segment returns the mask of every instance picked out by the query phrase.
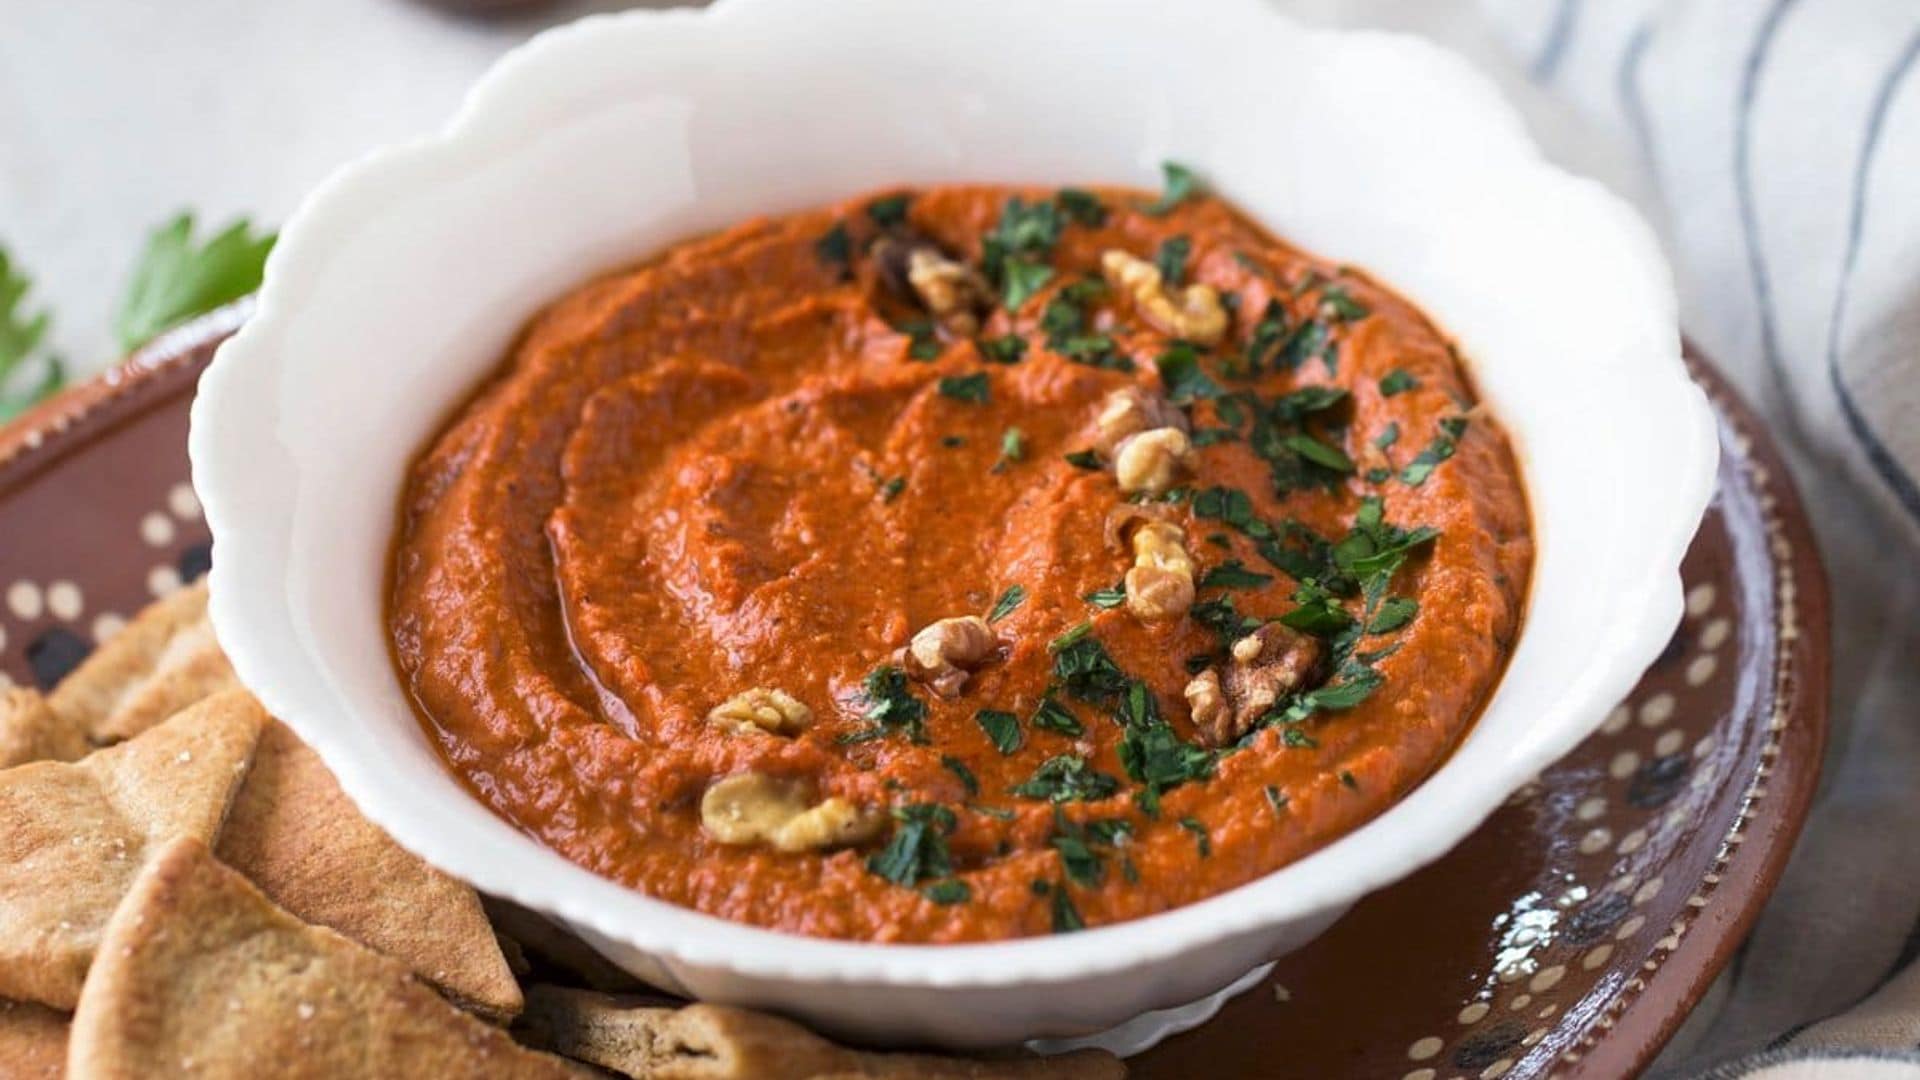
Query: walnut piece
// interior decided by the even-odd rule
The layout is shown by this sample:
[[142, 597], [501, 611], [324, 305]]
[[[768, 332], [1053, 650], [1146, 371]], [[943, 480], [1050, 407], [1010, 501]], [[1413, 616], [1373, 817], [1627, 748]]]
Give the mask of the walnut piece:
[[875, 242], [872, 252], [883, 280], [898, 293], [911, 296], [950, 334], [965, 337], [978, 332], [983, 314], [991, 308], [994, 294], [984, 277], [970, 265], [949, 256], [932, 241], [913, 234], [885, 235]]
[[884, 816], [860, 810], [843, 798], [831, 797], [813, 804], [805, 782], [777, 779], [758, 772], [745, 772], [726, 777], [709, 786], [701, 801], [702, 827], [717, 841], [730, 845], [766, 844], [781, 852], [796, 853], [859, 843], [876, 835], [884, 824]]
[[1134, 566], [1126, 573], [1124, 582], [1129, 610], [1144, 621], [1182, 616], [1191, 606], [1194, 598], [1194, 565], [1185, 546], [1185, 533], [1180, 527], [1161, 521], [1148, 521], [1132, 531], [1131, 542], [1134, 554]]
[[710, 723], [744, 734], [761, 732], [789, 736], [797, 734], [811, 724], [813, 717], [811, 709], [782, 690], [756, 687], [737, 694], [711, 709], [707, 717]]
[[1123, 441], [1140, 433], [1159, 428], [1177, 428], [1184, 433], [1187, 429], [1187, 418], [1183, 412], [1164, 398], [1136, 386], [1126, 386], [1111, 392], [1103, 402], [1095, 423], [1095, 446], [1101, 453], [1112, 456]]
[[1309, 684], [1321, 663], [1323, 648], [1317, 639], [1293, 631], [1277, 623], [1269, 623], [1232, 644], [1231, 660], [1223, 673], [1211, 667], [1194, 678], [1186, 688], [1191, 714], [1204, 742], [1211, 746], [1221, 747], [1244, 736], [1260, 718], [1286, 696]]
[[963, 687], [970, 673], [988, 661], [997, 645], [997, 639], [985, 619], [972, 615], [940, 619], [924, 627], [914, 635], [905, 651], [903, 665], [909, 677], [925, 684], [941, 697], [953, 697]]
[[1114, 459], [1115, 476], [1121, 491], [1130, 494], [1141, 492], [1160, 494], [1171, 488], [1192, 459], [1193, 447], [1187, 434], [1177, 427], [1162, 427], [1149, 430], [1127, 437], [1118, 445]]
[[1109, 249], [1102, 255], [1102, 272], [1109, 284], [1130, 294], [1136, 307], [1149, 323], [1162, 332], [1204, 346], [1219, 344], [1228, 329], [1228, 315], [1217, 292], [1205, 283], [1195, 283], [1181, 288], [1167, 285], [1159, 268], [1152, 263], [1119, 249]]

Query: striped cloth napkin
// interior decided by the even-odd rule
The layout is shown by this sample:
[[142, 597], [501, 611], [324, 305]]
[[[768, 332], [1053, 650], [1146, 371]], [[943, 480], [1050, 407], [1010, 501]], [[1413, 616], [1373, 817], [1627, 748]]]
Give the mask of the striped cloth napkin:
[[1833, 738], [1821, 794], [1782, 884], [1733, 964], [1652, 1071], [1657, 1076], [1804, 1078], [1920, 1076], [1920, 778], [1920, 0], [1479, 0], [1487, 20], [1537, 88], [1571, 105], [1582, 121], [1622, 147], [1678, 273], [1684, 328], [1772, 420], [1810, 505], [1835, 590]]

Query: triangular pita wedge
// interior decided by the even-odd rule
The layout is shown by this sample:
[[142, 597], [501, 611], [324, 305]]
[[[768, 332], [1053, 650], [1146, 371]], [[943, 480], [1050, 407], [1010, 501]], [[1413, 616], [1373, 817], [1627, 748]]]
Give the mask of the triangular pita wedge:
[[576, 989], [537, 985], [529, 988], [521, 1026], [531, 1043], [643, 1080], [824, 1080], [830, 1076], [875, 1080], [1105, 1080], [1126, 1075], [1118, 1058], [1093, 1049], [1058, 1056], [980, 1059], [858, 1051], [838, 1046], [790, 1021], [759, 1012], [705, 1004], [676, 1007], [646, 995], [611, 995]]
[[519, 1046], [504, 1032], [458, 1010], [406, 971], [403, 965], [323, 928], [309, 926], [274, 905], [236, 872], [219, 863], [201, 842], [182, 839], [163, 850], [136, 882], [105, 931], [101, 951], [74, 1016], [69, 1065], [75, 1075], [103, 1080], [187, 1076], [208, 1080], [393, 1077], [421, 1080], [444, 1077], [564, 1078], [584, 1075], [569, 1063]]
[[38, 762], [0, 771], [0, 997], [41, 1002], [59, 1008], [72, 1008], [107, 919], [150, 854], [168, 840], [182, 836], [210, 839], [216, 834], [244, 774], [265, 716], [246, 693], [235, 692], [212, 698], [123, 745], [94, 753], [78, 763]]
[[451, 997], [487, 1018], [503, 1022], [519, 1012], [522, 996], [472, 887], [435, 870], [400, 846], [358, 812], [316, 754], [283, 725], [273, 721], [263, 734], [245, 783], [235, 801], [215, 850], [221, 860], [241, 873], [281, 907], [302, 920], [329, 928], [400, 961]]
[[207, 614], [207, 586], [204, 578], [147, 607], [117, 634], [110, 638], [53, 689], [47, 701], [57, 716], [99, 746], [130, 738], [179, 711], [215, 693], [238, 686], [237, 678], [215, 638]]
[[69, 1019], [66, 1014], [36, 1004], [0, 1000], [0, 1080], [55, 1080], [64, 1075], [68, 1044]]
[[90, 747], [79, 728], [62, 720], [37, 691], [22, 686], [0, 690], [0, 769], [39, 760], [72, 761], [84, 756]]

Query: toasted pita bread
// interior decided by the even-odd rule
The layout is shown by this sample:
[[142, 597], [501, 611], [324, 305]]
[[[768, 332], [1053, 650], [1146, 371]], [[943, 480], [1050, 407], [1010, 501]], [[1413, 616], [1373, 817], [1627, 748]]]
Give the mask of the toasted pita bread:
[[279, 908], [196, 840], [182, 838], [161, 851], [134, 884], [104, 933], [102, 949], [74, 1014], [69, 1066], [76, 1075], [105, 1080], [190, 1075], [201, 1080], [362, 1077], [497, 1077], [542, 1080], [586, 1075], [568, 1062], [518, 1046], [509, 1036], [447, 1003], [397, 962], [324, 928], [309, 926]]
[[149, 606], [85, 660], [50, 692], [47, 704], [68, 726], [85, 734], [94, 745], [106, 745], [132, 737], [202, 699], [239, 684], [215, 638], [207, 614], [207, 588], [204, 579]]
[[504, 1023], [521, 1009], [521, 994], [474, 891], [407, 852], [359, 813], [318, 757], [286, 727], [274, 721], [263, 734], [250, 771], [218, 840], [217, 855], [283, 908], [300, 919], [329, 928], [400, 961], [460, 1003], [488, 1018]]
[[64, 1075], [68, 1043], [69, 1020], [66, 1014], [31, 1003], [0, 1001], [0, 1080], [56, 1080]]
[[601, 955], [589, 945], [569, 931], [536, 912], [498, 897], [482, 896], [482, 903], [487, 916], [497, 932], [513, 942], [531, 971], [566, 982], [582, 984], [593, 989], [617, 993], [643, 991], [645, 984]]
[[792, 1022], [766, 1014], [715, 1005], [663, 1006], [656, 997], [607, 995], [590, 991], [539, 985], [529, 988], [522, 1024], [529, 1041], [640, 1080], [820, 1080], [830, 1077], [899, 1080], [1096, 1080], [1125, 1076], [1124, 1066], [1109, 1053], [1087, 1050], [1048, 1058], [1026, 1057], [993, 1060], [855, 1051], [834, 1044]]
[[91, 748], [78, 728], [61, 720], [37, 691], [22, 686], [0, 690], [0, 769], [39, 760], [72, 761], [84, 756]]
[[151, 853], [173, 837], [213, 838], [243, 777], [265, 716], [244, 691], [215, 697], [122, 745], [95, 753], [77, 763], [38, 762], [0, 771], [0, 996], [70, 1009], [75, 1004], [104, 924]]

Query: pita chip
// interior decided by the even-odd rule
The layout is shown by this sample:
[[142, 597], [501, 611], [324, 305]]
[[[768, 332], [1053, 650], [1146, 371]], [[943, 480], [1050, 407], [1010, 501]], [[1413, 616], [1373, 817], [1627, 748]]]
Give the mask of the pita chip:
[[1108, 1080], [1126, 1075], [1120, 1060], [1102, 1051], [1085, 1050], [1057, 1056], [981, 1059], [857, 1051], [839, 1046], [792, 1022], [771, 1015], [716, 1005], [662, 1006], [657, 998], [538, 985], [529, 988], [522, 1024], [529, 1041], [639, 1080], [824, 1080], [830, 1076], [871, 1080]]
[[544, 1080], [587, 1075], [571, 1063], [517, 1045], [506, 1033], [458, 1010], [410, 974], [402, 964], [324, 928], [309, 926], [274, 905], [239, 874], [219, 863], [200, 841], [182, 838], [161, 851], [139, 878], [105, 930], [101, 951], [74, 1015], [69, 1065], [76, 1075], [106, 1080], [190, 1075], [205, 1080], [239, 1080], [356, 1077], [478, 1077]]
[[521, 1010], [521, 993], [474, 891], [406, 851], [357, 811], [320, 759], [285, 726], [272, 721], [263, 733], [251, 768], [219, 838], [216, 854], [285, 910], [304, 921], [329, 928], [407, 965], [414, 973], [481, 1016], [503, 1023]]
[[210, 839], [216, 834], [243, 777], [265, 716], [247, 694], [236, 692], [212, 698], [132, 740], [72, 763], [36, 762], [0, 771], [0, 996], [70, 1009], [76, 1001], [105, 923], [152, 852], [176, 836]]
[[84, 756], [91, 748], [80, 730], [57, 716], [39, 692], [25, 687], [13, 687], [0, 691], [0, 769], [39, 760], [72, 761]]
[[56, 1080], [64, 1075], [68, 1044], [69, 1020], [66, 1014], [32, 1003], [0, 1001], [0, 1080]]
[[110, 638], [53, 689], [47, 700], [55, 714], [98, 746], [128, 739], [214, 693], [239, 686], [232, 669], [216, 640], [207, 613], [207, 587], [204, 579], [148, 606], [117, 634]]
[[607, 959], [573, 933], [536, 912], [501, 898], [483, 895], [482, 902], [485, 913], [497, 932], [513, 943], [531, 970], [559, 980], [611, 992], [637, 992], [645, 989], [645, 984]]

